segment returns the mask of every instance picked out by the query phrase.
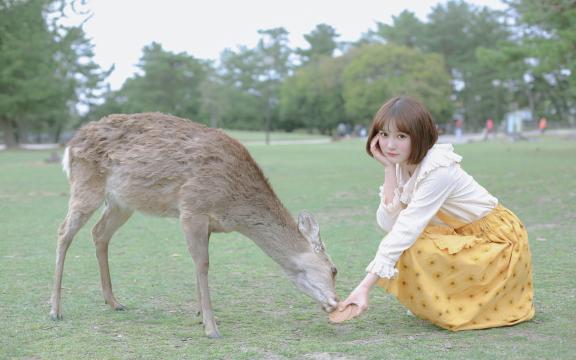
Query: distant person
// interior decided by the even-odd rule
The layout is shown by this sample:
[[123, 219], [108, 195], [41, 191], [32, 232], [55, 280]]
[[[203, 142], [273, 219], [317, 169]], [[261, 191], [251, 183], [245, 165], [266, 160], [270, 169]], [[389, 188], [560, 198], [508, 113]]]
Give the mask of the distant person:
[[484, 140], [486, 140], [490, 137], [493, 136], [494, 130], [494, 121], [490, 118], [489, 117], [486, 121], [485, 128]]
[[[422, 104], [409, 97], [402, 96], [389, 99], [375, 114], [367, 139], [366, 150], [384, 168], [384, 182], [380, 189], [380, 203], [377, 213], [377, 222], [383, 230], [388, 232], [381, 242], [374, 258], [367, 267], [367, 275], [338, 307], [338, 312], [346, 314], [345, 320], [358, 315], [368, 309], [369, 292], [376, 283], [396, 296], [413, 314], [438, 326], [454, 331], [508, 326], [529, 320], [534, 316], [531, 256], [525, 227], [520, 220], [460, 167], [462, 157], [456, 154], [451, 144], [436, 144], [438, 134], [430, 113]], [[388, 311], [381, 311], [383, 317]]]
[[540, 134], [544, 134], [546, 130], [547, 126], [547, 121], [546, 117], [542, 117], [539, 121], [539, 126], [538, 124]]
[[515, 125], [516, 121], [516, 117], [512, 115], [509, 115], [506, 119], [506, 129], [507, 135], [513, 139], [514, 139], [515, 135], [515, 129], [516, 129]]
[[515, 135], [515, 139], [518, 140], [525, 139], [522, 134], [523, 130], [523, 120], [521, 116], [517, 115], [515, 118], [515, 131], [514, 129]]
[[49, 157], [44, 160], [47, 163], [59, 163], [61, 162], [61, 158], [57, 151], [52, 151]]
[[455, 133], [456, 141], [459, 142], [461, 141], [462, 135], [462, 126], [463, 122], [462, 119], [456, 119], [455, 122]]
[[336, 130], [339, 137], [343, 137], [347, 135], [348, 134], [348, 130], [346, 124], [344, 123], [339, 123]]

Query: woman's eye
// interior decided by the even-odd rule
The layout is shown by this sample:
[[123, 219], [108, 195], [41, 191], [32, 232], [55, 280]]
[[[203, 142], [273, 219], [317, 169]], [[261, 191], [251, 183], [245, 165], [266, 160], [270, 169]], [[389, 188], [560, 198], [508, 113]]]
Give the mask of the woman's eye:
[[380, 136], [384, 136], [384, 137], [388, 136], [388, 133], [383, 131], [380, 131], [379, 134]]
[[401, 139], [406, 139], [407, 137], [408, 136], [404, 134], [400, 134], [397, 136]]

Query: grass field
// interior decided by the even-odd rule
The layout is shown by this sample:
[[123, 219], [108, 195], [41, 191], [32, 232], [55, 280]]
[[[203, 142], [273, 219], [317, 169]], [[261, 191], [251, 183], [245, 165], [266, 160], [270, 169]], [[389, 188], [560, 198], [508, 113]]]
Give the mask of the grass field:
[[[270, 132], [270, 139], [272, 142], [277, 141], [294, 141], [309, 140], [320, 139], [324, 138], [328, 139], [328, 137], [324, 135], [318, 134], [310, 134], [303, 132], [294, 132], [290, 133], [284, 132]], [[243, 142], [256, 143], [265, 141], [265, 133], [257, 131], [228, 130], [227, 130], [225, 131], [233, 137]]]
[[[0, 359], [415, 359], [572, 359], [576, 358], [576, 142], [556, 137], [533, 142], [468, 144], [455, 147], [464, 158], [463, 167], [527, 223], [533, 257], [536, 312], [535, 320], [512, 327], [452, 333], [410, 316], [393, 297], [376, 288], [371, 294], [371, 309], [359, 319], [340, 325], [332, 325], [316, 303], [295, 289], [276, 264], [249, 240], [235, 233], [212, 235], [210, 280], [216, 316], [223, 339], [207, 340], [196, 316], [194, 267], [176, 219], [152, 218], [137, 214], [113, 238], [110, 249], [111, 274], [116, 296], [128, 309], [116, 313], [103, 304], [95, 252], [89, 232], [97, 216], [81, 231], [68, 252], [63, 283], [64, 322], [49, 321], [49, 301], [52, 283], [57, 227], [66, 214], [68, 191], [67, 181], [58, 164], [45, 164], [49, 152], [0, 151]], [[382, 169], [364, 153], [362, 142], [355, 140], [321, 145], [285, 145], [248, 147], [292, 215], [305, 208], [317, 216], [327, 249], [339, 269], [337, 292], [345, 297], [361, 278], [382, 237], [374, 216], [378, 204], [377, 189], [383, 178]]]

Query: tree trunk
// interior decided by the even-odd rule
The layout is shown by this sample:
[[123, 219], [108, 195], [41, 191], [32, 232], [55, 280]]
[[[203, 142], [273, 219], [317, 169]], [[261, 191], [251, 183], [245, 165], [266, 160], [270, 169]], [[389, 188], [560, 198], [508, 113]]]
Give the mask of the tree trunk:
[[60, 143], [60, 138], [62, 134], [63, 126], [61, 125], [57, 125], [54, 134], [54, 143]]
[[268, 145], [270, 144], [270, 123], [271, 123], [269, 114], [267, 114], [266, 117], [266, 121], [265, 138], [265, 144]]
[[265, 144], [268, 145], [270, 144], [271, 121], [271, 117], [270, 100], [268, 94], [266, 95], [265, 112]]
[[534, 98], [532, 92], [529, 85], [528, 87], [527, 85], [526, 91], [526, 95], [528, 99], [528, 103], [531, 114], [531, 121], [535, 121], [534, 122], [537, 120], [536, 113]]
[[7, 148], [16, 148], [17, 146], [13, 124], [12, 124], [11, 120], [1, 117], [0, 118], [0, 128], [2, 129], [4, 137], [4, 142]]
[[28, 143], [28, 129], [26, 125], [25, 125], [23, 121], [16, 121], [15, 133], [16, 141], [19, 144], [23, 144]]
[[218, 126], [218, 116], [217, 112], [213, 107], [210, 112], [210, 123], [211, 128], [217, 128]]

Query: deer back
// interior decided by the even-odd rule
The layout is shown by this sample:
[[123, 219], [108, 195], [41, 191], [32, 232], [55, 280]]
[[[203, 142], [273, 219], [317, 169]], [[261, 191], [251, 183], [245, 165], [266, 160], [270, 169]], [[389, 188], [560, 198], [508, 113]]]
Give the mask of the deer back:
[[242, 224], [241, 219], [256, 217], [262, 219], [272, 215], [284, 222], [293, 221], [280, 202], [260, 169], [243, 145], [223, 132], [173, 116], [157, 113], [145, 113], [126, 115], [112, 115], [86, 125], [80, 129], [69, 143], [71, 162], [71, 181], [74, 177], [75, 164], [83, 163], [82, 169], [86, 168], [86, 164], [100, 176], [106, 177], [106, 194], [125, 207], [161, 216], [176, 216], [183, 210], [209, 214], [221, 222], [222, 227], [232, 230]]

